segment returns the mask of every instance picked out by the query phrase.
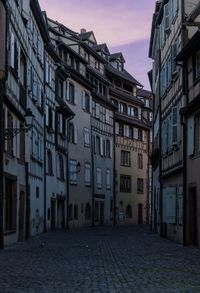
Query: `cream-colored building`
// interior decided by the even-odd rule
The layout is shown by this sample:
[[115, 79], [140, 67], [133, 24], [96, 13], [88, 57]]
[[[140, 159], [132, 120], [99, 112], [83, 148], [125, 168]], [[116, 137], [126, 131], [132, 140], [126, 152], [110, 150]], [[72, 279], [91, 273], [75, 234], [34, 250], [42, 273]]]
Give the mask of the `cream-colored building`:
[[112, 85], [109, 90], [110, 92], [110, 98], [117, 107], [118, 110], [115, 115], [115, 196], [116, 220], [118, 224], [139, 224], [148, 222], [148, 218], [149, 184], [149, 171], [148, 167], [149, 153], [149, 134], [150, 132], [149, 121], [144, 121], [142, 113], [144, 107], [144, 103], [141, 99], [137, 97], [137, 89], [142, 86], [124, 69], [124, 63], [125, 61], [121, 53], [117, 53], [110, 56], [110, 63], [107, 67], [107, 75]]

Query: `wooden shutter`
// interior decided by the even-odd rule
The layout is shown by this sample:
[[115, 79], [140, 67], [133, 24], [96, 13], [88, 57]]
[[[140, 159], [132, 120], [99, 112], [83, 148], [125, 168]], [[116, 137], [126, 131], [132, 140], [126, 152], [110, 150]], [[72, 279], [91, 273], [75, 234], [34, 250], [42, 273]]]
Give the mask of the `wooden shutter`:
[[90, 113], [92, 113], [92, 96], [90, 94]]
[[10, 40], [10, 47], [11, 45], [10, 50], [11, 57], [10, 64], [13, 69], [14, 68], [15, 58], [15, 37], [13, 33], [11, 31]]
[[78, 99], [78, 87], [77, 82], [74, 86], [74, 103], [76, 106]]
[[178, 108], [176, 107], [175, 106], [172, 110], [172, 144], [177, 144], [178, 140]]
[[76, 125], [74, 125], [74, 143], [77, 144], [78, 142], [78, 130]]
[[113, 156], [113, 143], [110, 139], [110, 158], [114, 157]]
[[82, 91], [82, 109], [85, 110], [86, 110], [86, 98], [85, 91]]
[[67, 78], [66, 85], [66, 100], [70, 101], [69, 100], [69, 92], [70, 88], [69, 87], [69, 81]]
[[103, 137], [100, 137], [100, 155], [103, 156]]

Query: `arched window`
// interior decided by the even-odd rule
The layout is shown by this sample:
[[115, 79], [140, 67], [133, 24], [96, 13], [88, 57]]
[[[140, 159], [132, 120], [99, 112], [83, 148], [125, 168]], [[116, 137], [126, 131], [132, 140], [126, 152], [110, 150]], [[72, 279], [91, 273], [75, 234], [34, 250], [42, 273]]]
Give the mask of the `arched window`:
[[130, 205], [128, 205], [126, 209], [126, 218], [130, 219], [131, 217], [132, 219], [132, 209]]
[[90, 220], [91, 218], [91, 207], [89, 203], [87, 203], [85, 207], [85, 220]]
[[73, 206], [74, 205], [70, 204], [69, 209], [69, 220], [72, 220], [73, 218]]

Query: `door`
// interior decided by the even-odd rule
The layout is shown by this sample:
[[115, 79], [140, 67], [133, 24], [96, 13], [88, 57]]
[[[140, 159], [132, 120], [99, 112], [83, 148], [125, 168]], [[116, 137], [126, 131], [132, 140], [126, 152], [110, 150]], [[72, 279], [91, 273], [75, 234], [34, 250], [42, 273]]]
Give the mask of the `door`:
[[196, 187], [193, 187], [189, 189], [189, 232], [190, 230], [189, 235], [190, 241], [189, 239], [190, 244], [195, 245], [199, 244], [197, 243], [197, 237], [197, 202]]
[[104, 225], [104, 202], [100, 202], [100, 225]]
[[21, 241], [25, 240], [25, 192], [23, 191], [20, 192], [19, 205], [19, 216], [18, 229], [19, 233], [18, 236], [18, 240]]
[[55, 230], [55, 215], [56, 217], [55, 212], [55, 200], [53, 199], [51, 199], [51, 230]]
[[143, 224], [143, 204], [138, 204], [138, 224]]

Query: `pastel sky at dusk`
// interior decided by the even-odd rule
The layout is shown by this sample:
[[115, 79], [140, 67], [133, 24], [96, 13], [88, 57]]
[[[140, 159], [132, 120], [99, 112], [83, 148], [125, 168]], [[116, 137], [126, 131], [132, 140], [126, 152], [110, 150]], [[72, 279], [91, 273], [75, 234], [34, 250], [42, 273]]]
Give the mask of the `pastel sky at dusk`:
[[125, 67], [146, 89], [150, 89], [147, 73], [151, 68], [151, 61], [148, 57], [148, 52], [151, 24], [152, 16], [155, 4], [155, 0], [39, 0], [41, 7], [41, 9], [46, 11], [49, 17], [62, 23], [74, 31], [79, 32], [81, 28], [85, 28], [88, 31], [93, 30], [98, 43], [107, 43], [108, 46], [111, 53], [121, 51], [126, 59]]

